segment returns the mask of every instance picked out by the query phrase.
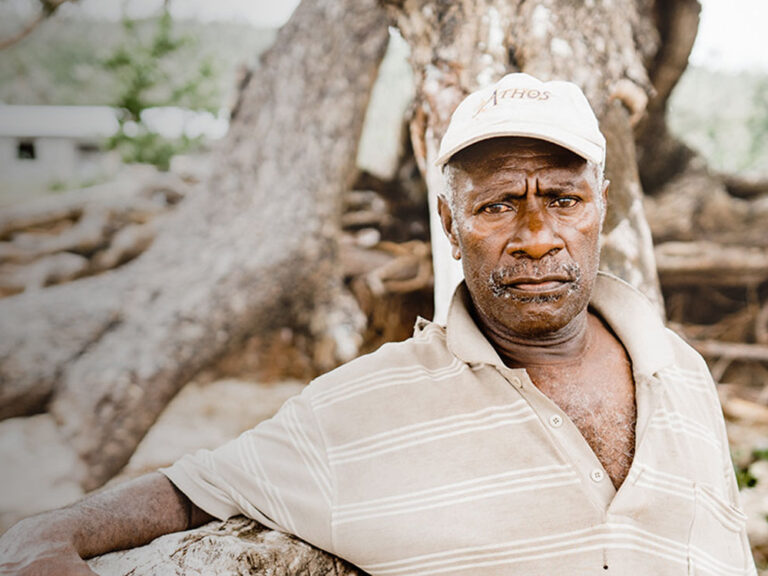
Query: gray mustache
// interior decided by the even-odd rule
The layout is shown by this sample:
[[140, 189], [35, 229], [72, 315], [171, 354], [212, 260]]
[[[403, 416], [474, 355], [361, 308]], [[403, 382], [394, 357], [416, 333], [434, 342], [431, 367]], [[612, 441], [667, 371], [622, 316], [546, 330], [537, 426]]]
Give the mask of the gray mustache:
[[489, 279], [489, 283], [494, 290], [503, 290], [507, 285], [515, 282], [520, 278], [541, 279], [550, 276], [564, 277], [571, 281], [578, 282], [581, 278], [582, 273], [580, 267], [577, 263], [573, 262], [563, 264], [554, 262], [544, 263], [519, 262], [515, 264], [498, 268], [492, 271]]

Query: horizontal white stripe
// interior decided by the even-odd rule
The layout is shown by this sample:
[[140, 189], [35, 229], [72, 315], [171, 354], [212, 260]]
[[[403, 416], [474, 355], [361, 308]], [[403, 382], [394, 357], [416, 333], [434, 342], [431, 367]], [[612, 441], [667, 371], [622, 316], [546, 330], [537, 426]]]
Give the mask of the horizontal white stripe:
[[716, 437], [709, 427], [694, 419], [686, 415], [676, 411], [668, 411], [663, 409], [659, 409], [654, 414], [653, 420], [658, 419], [676, 423], [677, 423], [691, 430], [703, 435], [708, 436], [715, 442], [719, 444]]
[[[628, 525], [618, 524], [605, 525], [563, 534], [489, 546], [469, 548], [411, 558], [399, 561], [362, 566], [367, 571], [374, 571], [378, 574], [432, 574], [492, 565], [509, 564], [575, 554], [606, 548], [633, 549], [683, 564], [687, 562], [685, 545]], [[522, 543], [531, 544], [536, 544], [520, 547]]]
[[659, 372], [659, 375], [662, 379], [686, 388], [687, 389], [709, 395], [716, 394], [713, 383], [705, 376], [698, 372], [685, 370], [678, 367], [666, 368]]
[[642, 465], [639, 469], [640, 474], [644, 475], [648, 475], [660, 480], [664, 480], [676, 484], [692, 485], [692, 480], [687, 477], [678, 475], [663, 471], [657, 469], [647, 465]]
[[383, 454], [403, 450], [417, 445], [441, 440], [459, 435], [485, 431], [501, 427], [506, 426], [524, 423], [532, 420], [536, 420], [536, 416], [532, 414], [530, 415], [516, 419], [506, 418], [496, 419], [496, 421], [484, 424], [479, 424], [465, 425], [445, 433], [418, 438], [410, 441], [373, 451], [362, 452], [349, 456], [331, 458], [331, 462], [336, 465], [348, 463], [382, 455]]
[[497, 474], [474, 478], [460, 482], [446, 484], [407, 493], [374, 499], [359, 503], [354, 503], [338, 506], [336, 510], [346, 510], [355, 509], [363, 505], [374, 505], [396, 503], [429, 496], [451, 491], [458, 488], [471, 487], [481, 485], [500, 479], [528, 477], [537, 476], [547, 473], [561, 473], [572, 469], [568, 464], [526, 468]]
[[495, 498], [525, 491], [540, 490], [569, 485], [579, 484], [580, 480], [573, 471], [564, 473], [536, 476], [528, 478], [520, 478], [502, 483], [487, 484], [419, 500], [415, 499], [411, 501], [384, 506], [372, 506], [340, 512], [334, 519], [334, 524], [340, 524], [399, 514], [407, 514], [432, 509], [458, 505], [482, 499]]
[[693, 484], [691, 480], [687, 478], [659, 471], [647, 466], [643, 466], [635, 481], [636, 486], [648, 488], [672, 495], [677, 496], [689, 501], [694, 500], [694, 493]]
[[313, 400], [313, 408], [318, 409], [323, 409], [335, 404], [369, 392], [395, 386], [410, 384], [424, 380], [429, 380], [437, 382], [456, 377], [467, 368], [466, 364], [455, 359], [449, 365], [436, 369], [431, 370], [419, 365], [382, 370], [334, 387], [330, 389], [316, 394]]
[[326, 390], [321, 391], [315, 394], [314, 399], [317, 403], [323, 403], [329, 398], [345, 393], [349, 390], [362, 386], [368, 385], [379, 380], [415, 376], [422, 376], [427, 377], [456, 369], [456, 368], [465, 365], [457, 358], [453, 358], [450, 363], [432, 369], [428, 368], [421, 363], [382, 369], [374, 372], [366, 374], [345, 382], [340, 383]]
[[440, 429], [444, 426], [466, 422], [474, 422], [490, 416], [507, 415], [516, 416], [527, 412], [533, 414], [525, 401], [521, 399], [512, 403], [506, 404], [489, 406], [472, 412], [466, 412], [398, 427], [371, 435], [329, 448], [330, 453], [340, 453], [366, 446], [377, 446], [399, 438], [408, 437], [415, 433], [427, 432]]
[[687, 419], [678, 413], [661, 411], [653, 416], [650, 423], [650, 427], [659, 430], [667, 430], [688, 436], [707, 443], [719, 451], [722, 447], [716, 437], [708, 430], [702, 426]]
[[725, 563], [711, 555], [702, 549], [692, 545], [690, 548], [691, 558], [695, 568], [705, 570], [716, 576], [744, 576], [750, 572], [751, 568], [737, 568]]
[[523, 401], [507, 406], [496, 406], [470, 413], [447, 417], [412, 425], [381, 433], [329, 449], [328, 453], [330, 461], [335, 464], [367, 458], [450, 437], [523, 423], [538, 418]]
[[643, 543], [641, 538], [633, 538], [639, 543], [590, 543], [595, 538], [590, 538], [576, 547], [547, 553], [533, 553], [522, 557], [514, 558], [503, 557], [497, 559], [482, 561], [466, 561], [459, 564], [427, 570], [419, 570], [415, 573], [412, 568], [405, 571], [377, 571], [377, 574], [417, 574], [421, 576], [440, 574], [462, 570], [472, 570], [496, 566], [503, 566], [528, 562], [539, 562], [550, 559], [583, 554], [589, 552], [601, 551], [606, 549], [627, 550], [637, 551], [652, 556], [661, 558], [667, 561], [687, 566], [687, 558], [666, 553], [662, 551], [650, 548]]

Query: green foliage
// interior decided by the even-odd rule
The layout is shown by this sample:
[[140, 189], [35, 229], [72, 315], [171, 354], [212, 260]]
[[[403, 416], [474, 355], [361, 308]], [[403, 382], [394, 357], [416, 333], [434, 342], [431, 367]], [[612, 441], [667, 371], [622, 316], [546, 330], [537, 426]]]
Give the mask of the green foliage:
[[[113, 72], [106, 69], [104, 64], [125, 41], [125, 29], [123, 23], [98, 20], [86, 20], [60, 12], [21, 42], [4, 50], [0, 55], [0, 101], [11, 104], [50, 105], [110, 105], [115, 102], [121, 89]], [[204, 85], [214, 95], [217, 108], [225, 107], [230, 100], [235, 84], [233, 79], [237, 68], [242, 62], [254, 67], [258, 55], [273, 42], [276, 32], [272, 29], [256, 28], [245, 24], [175, 20], [172, 25], [175, 32], [193, 39], [167, 55], [164, 66], [175, 73], [178, 79], [186, 78], [201, 62], [209, 63], [214, 82]], [[8, 35], [24, 24], [3, 8], [0, 0], [0, 31]], [[142, 38], [149, 38], [155, 27], [155, 20], [139, 20], [132, 23]]]
[[125, 39], [103, 63], [104, 68], [112, 73], [117, 80], [118, 94], [113, 105], [120, 110], [118, 131], [108, 142], [108, 148], [119, 150], [124, 161], [150, 163], [163, 170], [168, 170], [173, 155], [191, 150], [200, 144], [200, 139], [191, 139], [185, 136], [171, 140], [152, 132], [146, 124], [142, 113], [148, 109], [165, 106], [178, 106], [190, 109], [215, 113], [217, 105], [215, 92], [209, 86], [215, 86], [214, 70], [210, 60], [205, 60], [185, 75], [172, 66], [170, 57], [192, 42], [191, 37], [174, 34], [172, 17], [166, 7], [154, 23], [154, 29], [148, 37], [134, 20], [124, 19], [123, 24]]
[[749, 467], [736, 467], [736, 477], [738, 484], [739, 490], [746, 488], [751, 488], [757, 485], [757, 478], [750, 473]]
[[751, 473], [751, 467], [754, 463], [762, 460], [764, 461], [768, 461], [768, 448], [756, 448], [751, 451], [750, 456], [747, 461], [740, 465], [734, 462], [734, 467], [739, 489], [751, 488], [757, 485], [758, 479]]
[[752, 97], [753, 111], [748, 127], [751, 137], [751, 143], [748, 155], [747, 163], [757, 163], [763, 158], [768, 158], [768, 77], [763, 77], [756, 81], [755, 88]]
[[684, 74], [669, 101], [668, 118], [671, 131], [702, 154], [710, 166], [719, 171], [730, 173], [751, 173], [768, 176], [768, 74], [758, 71], [734, 73], [691, 67]]

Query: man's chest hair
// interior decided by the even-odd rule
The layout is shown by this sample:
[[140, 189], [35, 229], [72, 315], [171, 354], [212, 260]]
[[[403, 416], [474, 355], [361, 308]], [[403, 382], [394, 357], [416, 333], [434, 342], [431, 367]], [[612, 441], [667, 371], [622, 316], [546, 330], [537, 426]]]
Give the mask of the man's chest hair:
[[539, 390], [563, 410], [580, 432], [606, 470], [617, 487], [627, 475], [634, 455], [636, 414], [635, 392], [630, 363], [621, 345], [611, 353], [600, 355], [599, 361], [576, 367], [538, 367], [529, 369], [529, 374]]

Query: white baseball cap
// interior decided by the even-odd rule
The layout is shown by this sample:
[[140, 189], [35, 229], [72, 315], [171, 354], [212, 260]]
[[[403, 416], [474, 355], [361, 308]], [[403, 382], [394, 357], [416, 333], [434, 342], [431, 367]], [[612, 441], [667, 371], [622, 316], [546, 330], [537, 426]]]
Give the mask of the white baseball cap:
[[557, 144], [598, 165], [602, 171], [605, 161], [605, 139], [599, 128], [597, 119], [586, 97], [577, 85], [566, 81], [543, 82], [527, 74], [515, 73], [505, 76], [493, 85], [469, 94], [459, 105], [454, 112], [440, 146], [438, 157], [435, 163], [440, 168], [456, 153], [480, 141], [500, 137], [515, 136], [539, 139]]

